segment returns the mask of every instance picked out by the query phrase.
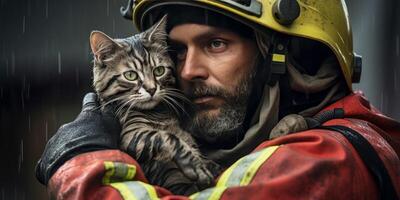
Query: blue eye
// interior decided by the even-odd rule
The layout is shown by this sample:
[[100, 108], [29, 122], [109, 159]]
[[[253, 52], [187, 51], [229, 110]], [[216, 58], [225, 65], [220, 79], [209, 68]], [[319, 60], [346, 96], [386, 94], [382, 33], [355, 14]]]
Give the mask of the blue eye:
[[128, 72], [124, 72], [123, 74], [126, 79], [130, 81], [134, 81], [138, 79], [138, 74], [136, 72], [132, 71], [126, 71]]
[[162, 76], [165, 72], [165, 67], [163, 66], [160, 66], [156, 67], [153, 71], [154, 75], [157, 77]]

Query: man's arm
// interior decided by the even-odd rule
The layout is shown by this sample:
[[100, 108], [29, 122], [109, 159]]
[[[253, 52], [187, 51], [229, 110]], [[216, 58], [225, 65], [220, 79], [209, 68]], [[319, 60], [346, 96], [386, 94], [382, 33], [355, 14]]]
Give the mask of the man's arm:
[[324, 130], [310, 130], [300, 133], [286, 136], [263, 143], [251, 154], [242, 158], [230, 167], [220, 176], [215, 187], [210, 188], [195, 194], [190, 197], [174, 196], [169, 192], [162, 188], [146, 184], [146, 180], [140, 168], [134, 160], [126, 154], [117, 150], [96, 151], [80, 155], [70, 160], [57, 171], [51, 180], [49, 186], [51, 193], [60, 198], [71, 199], [154, 199], [158, 198], [167, 199], [274, 199], [338, 199], [342, 198], [359, 199], [378, 199], [378, 193], [375, 182], [355, 150], [347, 140], [337, 132]]

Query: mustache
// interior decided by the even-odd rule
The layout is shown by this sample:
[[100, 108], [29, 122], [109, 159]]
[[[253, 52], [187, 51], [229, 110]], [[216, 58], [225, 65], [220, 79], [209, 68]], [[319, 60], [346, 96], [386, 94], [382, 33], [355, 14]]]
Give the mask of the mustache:
[[225, 99], [231, 97], [231, 93], [230, 95], [225, 89], [215, 86], [206, 85], [205, 83], [197, 82], [198, 83], [193, 83], [190, 88], [183, 91], [186, 96], [190, 99], [192, 100], [198, 98], [206, 96], [216, 96]]

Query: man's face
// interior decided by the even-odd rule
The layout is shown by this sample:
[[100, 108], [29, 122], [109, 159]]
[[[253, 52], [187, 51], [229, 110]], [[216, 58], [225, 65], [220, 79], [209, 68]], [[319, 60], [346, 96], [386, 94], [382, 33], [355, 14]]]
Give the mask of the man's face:
[[189, 131], [197, 137], [211, 142], [218, 138], [231, 134], [240, 129], [245, 117], [248, 99], [252, 86], [252, 78], [254, 75], [255, 58], [257, 54], [257, 47], [254, 41], [244, 38], [233, 32], [228, 30], [205, 25], [193, 24], [182, 24], [174, 27], [171, 31], [169, 35], [173, 49], [176, 51], [176, 60], [179, 84], [182, 90], [191, 100], [194, 105], [194, 110], [192, 117], [185, 122], [184, 124]]

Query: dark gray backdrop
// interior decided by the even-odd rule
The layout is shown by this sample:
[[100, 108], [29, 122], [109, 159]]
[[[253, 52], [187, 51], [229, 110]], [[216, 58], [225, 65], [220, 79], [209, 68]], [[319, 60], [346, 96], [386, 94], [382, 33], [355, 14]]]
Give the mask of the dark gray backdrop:
[[[101, 30], [114, 37], [127, 37], [135, 32], [132, 23], [121, 18], [119, 14], [119, 7], [126, 3], [122, 0], [110, 0], [96, 1], [82, 0], [78, 1], [58, 0], [0, 0], [0, 150], [1, 154], [0, 175], [0, 199], [46, 199], [45, 188], [38, 184], [34, 178], [34, 166], [42, 151], [46, 142], [61, 124], [71, 121], [76, 116], [80, 109], [80, 102], [83, 95], [91, 89], [91, 58], [88, 39], [91, 30]], [[364, 70], [362, 76], [362, 83], [355, 85], [355, 88], [362, 89], [374, 105], [388, 115], [400, 120], [399, 68], [400, 58], [399, 40], [400, 26], [400, 15], [394, 11], [400, 9], [399, 0], [387, 0], [383, 1], [369, 0], [348, 0], [349, 13], [353, 27], [355, 50], [364, 56]]]

